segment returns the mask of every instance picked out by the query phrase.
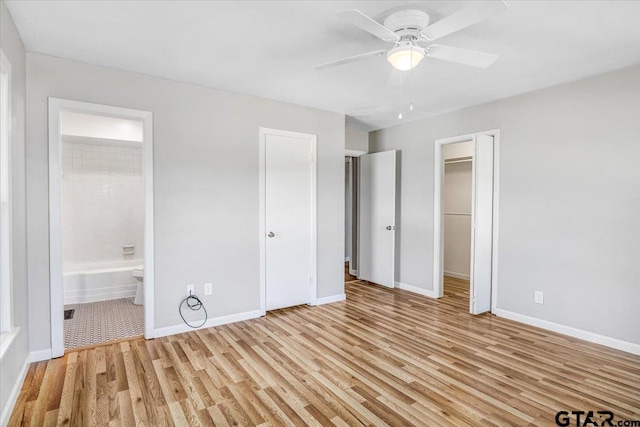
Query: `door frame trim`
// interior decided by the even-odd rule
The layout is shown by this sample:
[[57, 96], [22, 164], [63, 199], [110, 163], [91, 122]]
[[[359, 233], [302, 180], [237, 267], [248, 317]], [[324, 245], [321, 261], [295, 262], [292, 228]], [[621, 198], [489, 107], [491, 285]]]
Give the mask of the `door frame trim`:
[[311, 144], [311, 183], [310, 187], [311, 201], [311, 275], [312, 281], [309, 292], [309, 305], [316, 305], [317, 299], [317, 135], [290, 131], [260, 127], [259, 130], [259, 229], [260, 261], [260, 307], [261, 315], [266, 315], [266, 139], [267, 135], [273, 135], [303, 139], [308, 140]]
[[441, 298], [443, 294], [443, 287], [444, 259], [443, 254], [444, 248], [443, 223], [443, 186], [444, 181], [443, 152], [442, 148], [445, 145], [474, 140], [477, 135], [487, 135], [494, 137], [493, 189], [492, 269], [491, 290], [491, 312], [495, 312], [497, 308], [498, 294], [498, 269], [499, 203], [499, 161], [500, 129], [490, 130], [435, 140], [434, 147], [434, 222], [433, 226], [434, 238], [433, 263], [433, 293], [436, 298]]
[[49, 174], [49, 248], [51, 347], [52, 358], [64, 355], [64, 336], [63, 317], [64, 305], [63, 282], [62, 233], [62, 154], [62, 140], [60, 130], [60, 112], [70, 111], [139, 120], [143, 122], [143, 139], [142, 143], [143, 156], [142, 173], [144, 184], [144, 268], [145, 272], [144, 285], [144, 338], [149, 339], [154, 338], [154, 290], [155, 286], [154, 275], [154, 221], [153, 180], [153, 112], [51, 97], [48, 97], [48, 140], [49, 152], [48, 156]]
[[366, 151], [358, 150], [345, 149], [345, 156], [348, 157], [359, 157], [363, 155], [368, 154]]

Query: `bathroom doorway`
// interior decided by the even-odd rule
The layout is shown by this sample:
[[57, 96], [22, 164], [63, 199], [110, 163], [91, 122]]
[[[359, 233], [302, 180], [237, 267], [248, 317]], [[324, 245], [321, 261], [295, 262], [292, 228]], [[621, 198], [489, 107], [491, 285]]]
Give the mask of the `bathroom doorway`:
[[87, 103], [51, 98], [49, 102], [50, 240], [52, 357], [62, 356], [65, 349], [82, 347], [139, 336], [152, 337], [153, 279], [152, 121], [151, 113]]

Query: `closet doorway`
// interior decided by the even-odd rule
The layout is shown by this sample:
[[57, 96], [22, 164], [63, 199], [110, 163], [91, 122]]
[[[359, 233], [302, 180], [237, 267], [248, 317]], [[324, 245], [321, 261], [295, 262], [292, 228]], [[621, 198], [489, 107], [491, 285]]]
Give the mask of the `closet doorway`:
[[475, 314], [493, 311], [497, 300], [497, 211], [498, 191], [497, 184], [499, 131], [491, 131], [438, 140], [435, 144], [434, 207], [434, 293], [436, 297], [448, 297], [457, 302], [460, 308]]
[[443, 222], [442, 227], [444, 244], [443, 255], [443, 294], [453, 299], [460, 308], [466, 310], [469, 306], [471, 255], [472, 202], [473, 140], [451, 144], [443, 146], [444, 167], [443, 180]]

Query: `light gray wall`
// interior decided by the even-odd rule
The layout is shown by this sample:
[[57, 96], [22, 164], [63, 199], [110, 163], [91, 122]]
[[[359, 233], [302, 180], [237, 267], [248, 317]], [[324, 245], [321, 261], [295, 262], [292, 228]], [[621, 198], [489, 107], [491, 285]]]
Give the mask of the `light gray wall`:
[[26, 230], [25, 149], [25, 119], [26, 97], [25, 81], [26, 77], [25, 62], [25, 50], [10, 14], [4, 2], [0, 1], [0, 47], [11, 64], [12, 68], [11, 84], [12, 124], [11, 144], [12, 156], [11, 161], [12, 179], [13, 267], [13, 325], [20, 328], [19, 334], [16, 338], [0, 363], [0, 408], [4, 409], [12, 389], [24, 364], [29, 352], [28, 343], [29, 337], [27, 281]]
[[[433, 168], [435, 139], [500, 128], [498, 308], [640, 344], [640, 312], [637, 307], [640, 296], [640, 176], [640, 69], [640, 65], [491, 103], [401, 125], [372, 133], [369, 144], [372, 152], [400, 149], [401, 218], [398, 281], [426, 289], [432, 289], [433, 239]], [[544, 291], [544, 305], [533, 304], [534, 290]]]
[[193, 282], [201, 295], [204, 282], [214, 282], [214, 296], [202, 296], [211, 318], [259, 309], [259, 249], [258, 136], [259, 126], [318, 134], [318, 297], [343, 294], [344, 210], [344, 179], [345, 119], [343, 115], [136, 74], [43, 55], [29, 53], [27, 57], [28, 71], [28, 182], [30, 286], [31, 299], [30, 318], [32, 324], [31, 349], [50, 348], [47, 193], [47, 96], [153, 111], [154, 135], [155, 260], [156, 275], [155, 327], [162, 327], [181, 324], [177, 308], [188, 284]]
[[365, 131], [356, 128], [350, 127], [345, 128], [345, 148], [347, 149], [368, 152], [369, 150], [369, 133]]

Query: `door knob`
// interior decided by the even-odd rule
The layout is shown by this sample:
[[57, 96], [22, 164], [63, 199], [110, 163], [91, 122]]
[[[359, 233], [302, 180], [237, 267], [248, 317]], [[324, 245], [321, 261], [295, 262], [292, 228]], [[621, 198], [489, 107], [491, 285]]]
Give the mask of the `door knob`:
[[389, 230], [390, 231], [394, 228], [390, 225], [386, 227], [386, 230]]
[[268, 235], [268, 237], [272, 238], [276, 235], [272, 232], [269, 232]]

